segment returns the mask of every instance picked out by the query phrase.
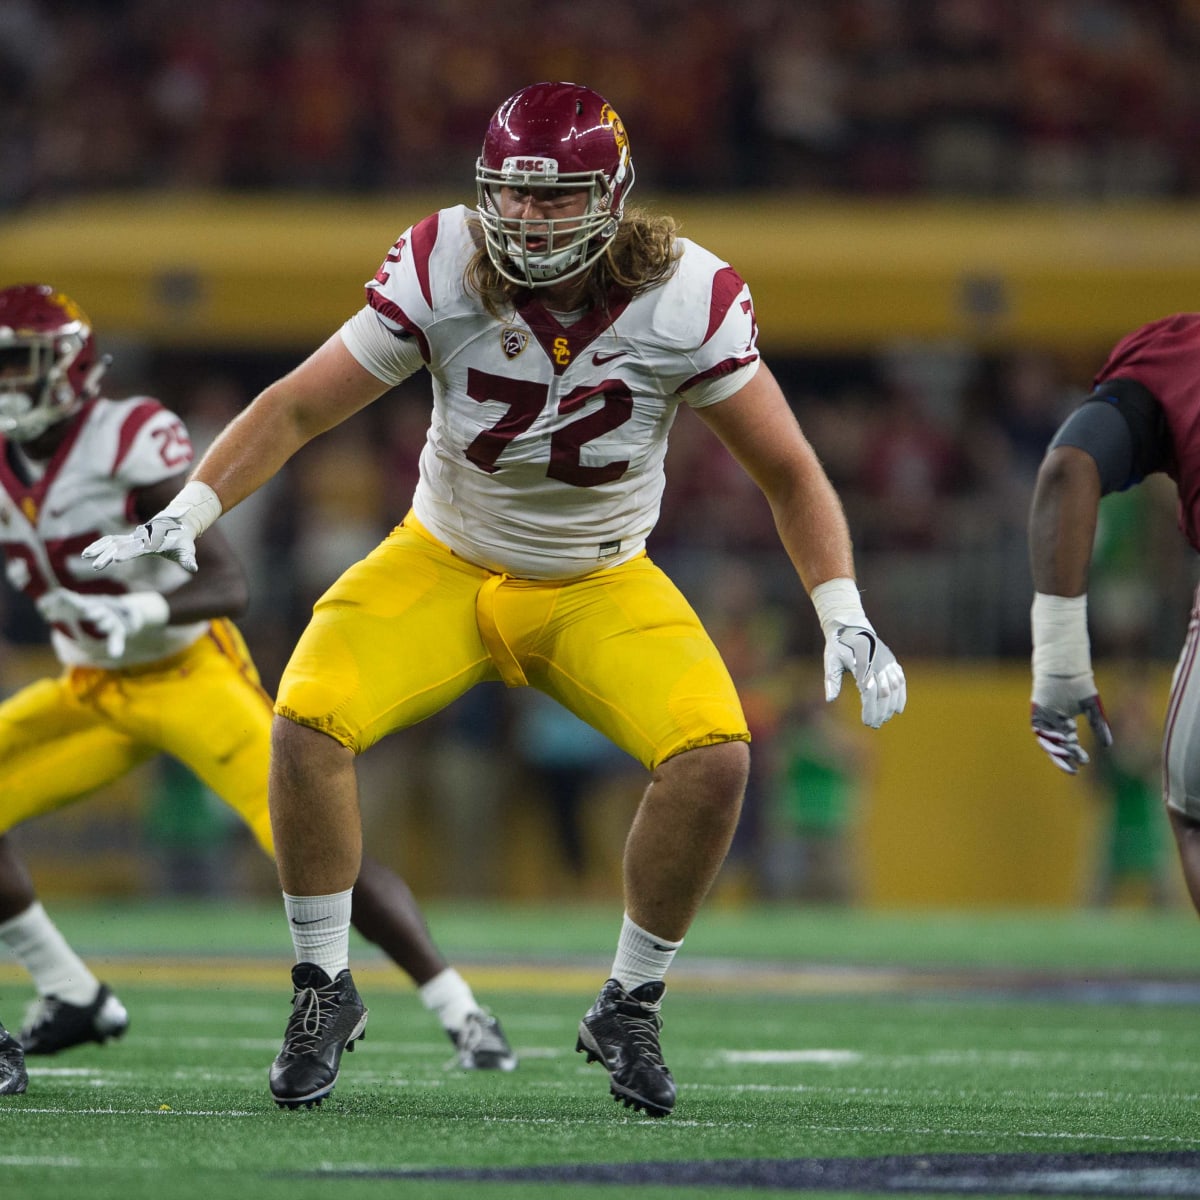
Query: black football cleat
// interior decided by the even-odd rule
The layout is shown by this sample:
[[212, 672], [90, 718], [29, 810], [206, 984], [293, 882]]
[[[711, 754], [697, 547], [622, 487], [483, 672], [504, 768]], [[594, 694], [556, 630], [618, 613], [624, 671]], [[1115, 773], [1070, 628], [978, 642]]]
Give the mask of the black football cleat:
[[0, 1024], [0, 1096], [22, 1094], [27, 1090], [28, 1079], [23, 1050], [19, 1042]]
[[27, 1056], [53, 1055], [63, 1050], [89, 1043], [101, 1044], [124, 1035], [129, 1025], [129, 1018], [125, 1008], [107, 985], [101, 984], [94, 1000], [87, 1005], [77, 1005], [52, 995], [40, 997], [31, 1007], [17, 1037]]
[[497, 1018], [482, 1009], [468, 1014], [462, 1029], [448, 1033], [458, 1052], [449, 1065], [455, 1065], [465, 1070], [485, 1070], [512, 1071], [518, 1066], [518, 1059], [508, 1042]]
[[665, 986], [661, 981], [646, 982], [627, 993], [616, 979], [609, 979], [580, 1023], [576, 1051], [586, 1053], [588, 1062], [600, 1061], [609, 1073], [613, 1098], [654, 1118], [671, 1113], [676, 1099], [676, 1086], [663, 1060], [659, 1039], [662, 1022], [659, 1013]]
[[348, 970], [342, 970], [333, 981], [323, 969], [312, 963], [300, 962], [291, 969], [294, 991], [291, 1015], [286, 1026], [283, 1045], [270, 1070], [269, 1082], [272, 1095], [279, 1107], [292, 1109], [317, 1105], [332, 1091], [338, 1079], [342, 1051], [354, 1049], [354, 1042], [364, 1037], [368, 1014]]

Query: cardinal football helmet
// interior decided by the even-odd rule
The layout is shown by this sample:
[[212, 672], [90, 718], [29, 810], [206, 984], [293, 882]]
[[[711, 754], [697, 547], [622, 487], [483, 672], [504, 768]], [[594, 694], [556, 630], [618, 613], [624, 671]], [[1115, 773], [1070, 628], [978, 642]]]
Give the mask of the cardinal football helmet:
[[0, 433], [16, 442], [29, 442], [77, 411], [85, 401], [96, 395], [108, 359], [97, 359], [89, 319], [72, 299], [45, 284], [27, 284], [0, 289]]
[[[582, 273], [594, 262], [617, 231], [625, 197], [635, 181], [628, 136], [618, 115], [602, 96], [587, 87], [567, 82], [543, 82], [523, 88], [501, 104], [491, 119], [476, 166], [477, 206], [491, 260], [503, 277], [524, 286], [535, 287], [556, 283]], [[504, 187], [536, 190], [587, 191], [588, 199], [583, 216], [529, 219], [501, 216], [497, 191]]]

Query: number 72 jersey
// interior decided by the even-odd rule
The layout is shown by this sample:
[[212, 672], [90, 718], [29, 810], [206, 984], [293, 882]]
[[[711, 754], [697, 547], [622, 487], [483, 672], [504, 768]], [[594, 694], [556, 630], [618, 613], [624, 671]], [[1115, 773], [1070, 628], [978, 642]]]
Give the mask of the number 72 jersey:
[[659, 513], [668, 433], [680, 403], [703, 408], [740, 390], [757, 368], [756, 328], [749, 290], [732, 268], [688, 239], [676, 239], [680, 258], [670, 279], [640, 295], [582, 315], [553, 313], [533, 294], [506, 319], [494, 318], [464, 285], [463, 272], [475, 249], [469, 209], [460, 205], [432, 215], [404, 233], [367, 289], [367, 305], [343, 326], [342, 339], [359, 362], [383, 381], [394, 385], [424, 365], [432, 376], [434, 404], [412, 507], [423, 524], [455, 552], [482, 566], [526, 578], [566, 578], [627, 560], [641, 551]]

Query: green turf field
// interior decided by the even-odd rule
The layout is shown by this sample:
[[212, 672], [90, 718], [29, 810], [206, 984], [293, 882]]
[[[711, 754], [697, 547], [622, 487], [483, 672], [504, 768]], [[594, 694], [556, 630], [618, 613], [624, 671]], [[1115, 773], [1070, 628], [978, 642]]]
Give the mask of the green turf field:
[[[718, 910], [703, 915], [671, 975], [662, 1045], [681, 1089], [676, 1112], [662, 1121], [635, 1116], [609, 1099], [604, 1072], [573, 1052], [576, 1022], [606, 975], [620, 913], [609, 909], [430, 908], [434, 932], [501, 1019], [523, 1062], [513, 1075], [492, 1077], [445, 1069], [451, 1048], [406, 981], [363, 946], [356, 947], [355, 972], [371, 1013], [367, 1039], [344, 1062], [338, 1090], [320, 1109], [283, 1113], [269, 1101], [265, 1076], [288, 1014], [286, 931], [275, 907], [97, 905], [87, 911], [58, 907], [59, 922], [125, 1000], [133, 1022], [123, 1042], [31, 1061], [29, 1093], [0, 1101], [0, 1196], [28, 1200], [235, 1197], [441, 1198], [668, 1197], [909, 1194], [1200, 1195], [1200, 927], [1190, 915], [988, 915]], [[0, 962], [0, 1017], [16, 1025], [30, 993], [18, 970]]]

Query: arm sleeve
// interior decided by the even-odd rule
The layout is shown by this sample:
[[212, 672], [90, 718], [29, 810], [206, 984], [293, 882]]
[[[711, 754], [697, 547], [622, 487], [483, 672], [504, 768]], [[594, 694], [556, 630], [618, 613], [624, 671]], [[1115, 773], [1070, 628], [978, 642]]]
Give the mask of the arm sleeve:
[[359, 364], [385, 383], [394, 386], [415, 373], [424, 365], [420, 347], [416, 340], [401, 329], [390, 326], [370, 306], [365, 306], [344, 323], [340, 331], [343, 342]]
[[1169, 432], [1162, 407], [1148, 389], [1131, 379], [1113, 379], [1100, 384], [1078, 409], [1069, 416], [1052, 439], [1049, 449], [1067, 445], [1080, 449], [1095, 459], [1099, 469], [1102, 494], [1124, 490], [1141, 482], [1147, 475], [1164, 469], [1170, 448]]
[[722, 374], [707, 378], [687, 391], [687, 404], [695, 408], [707, 407], [733, 395], [749, 382], [757, 372], [761, 360], [756, 357], [753, 361], [743, 364], [732, 363], [729, 370]]

